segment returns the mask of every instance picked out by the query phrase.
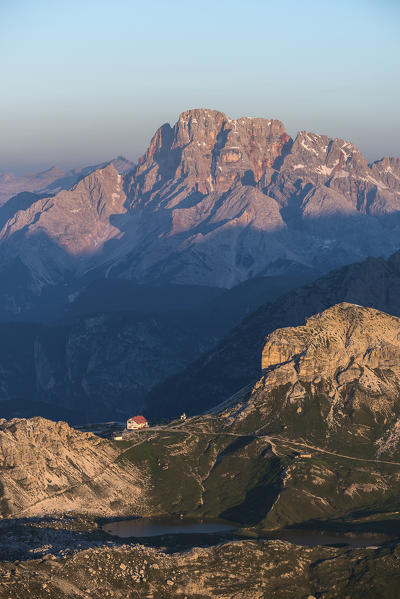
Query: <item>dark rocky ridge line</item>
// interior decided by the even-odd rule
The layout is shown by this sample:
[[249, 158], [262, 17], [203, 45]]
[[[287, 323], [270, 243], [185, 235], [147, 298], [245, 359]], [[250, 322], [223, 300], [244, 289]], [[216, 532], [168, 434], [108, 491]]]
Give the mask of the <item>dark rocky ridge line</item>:
[[400, 316], [400, 251], [388, 259], [372, 258], [333, 271], [306, 285], [284, 294], [274, 302], [267, 303], [245, 319], [211, 350], [182, 372], [169, 378], [151, 391], [146, 399], [147, 415], [152, 416], [179, 415], [183, 410], [191, 414], [201, 413], [228, 398], [242, 388], [258, 379], [261, 374], [261, 353], [266, 336], [276, 329], [288, 326], [304, 325], [305, 319], [341, 302], [348, 302], [378, 309], [393, 315]]

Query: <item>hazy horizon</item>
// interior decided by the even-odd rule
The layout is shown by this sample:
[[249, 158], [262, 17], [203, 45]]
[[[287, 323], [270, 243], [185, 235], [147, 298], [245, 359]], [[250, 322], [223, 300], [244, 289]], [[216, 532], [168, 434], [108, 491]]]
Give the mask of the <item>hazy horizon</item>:
[[399, 80], [400, 44], [398, 33], [400, 7], [397, 1], [339, 0], [332, 7], [314, 0], [307, 0], [300, 4], [292, 0], [279, 7], [268, 1], [250, 0], [245, 11], [240, 3], [223, 0], [216, 4], [206, 0], [195, 5], [174, 0], [168, 4], [155, 0], [144, 6], [137, 1], [117, 0], [111, 5], [103, 0], [76, 1], [53, 3], [47, 0], [12, 2], [6, 0], [0, 7], [0, 42], [4, 92], [0, 99], [0, 118], [3, 142], [0, 151], [0, 172], [28, 173], [58, 165], [64, 168], [100, 163], [121, 154], [134, 162], [143, 153], [156, 129], [165, 122], [174, 123], [181, 112], [189, 108], [202, 107], [220, 110], [233, 119], [244, 115], [280, 119], [291, 136], [304, 129], [354, 142], [371, 163], [385, 155], [400, 156]]

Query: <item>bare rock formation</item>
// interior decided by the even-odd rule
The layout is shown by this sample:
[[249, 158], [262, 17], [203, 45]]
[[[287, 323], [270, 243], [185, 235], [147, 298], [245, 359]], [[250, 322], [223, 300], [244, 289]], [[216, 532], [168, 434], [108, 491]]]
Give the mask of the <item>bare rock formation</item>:
[[1, 490], [0, 510], [2, 515], [15, 517], [36, 516], [52, 513], [64, 513], [69, 510], [73, 512], [106, 515], [118, 513], [139, 513], [144, 510], [146, 493], [146, 474], [140, 471], [131, 463], [120, 463], [116, 461], [121, 452], [109, 442], [89, 433], [81, 433], [71, 428], [64, 422], [54, 423], [39, 417], [28, 420], [24, 419], [1, 420], [0, 425], [0, 456]]
[[400, 369], [400, 320], [396, 317], [385, 314], [379, 311], [346, 303], [342, 303], [307, 319], [304, 326], [294, 328], [278, 329], [269, 335], [262, 352], [262, 370], [279, 368], [284, 371], [283, 380], [290, 380], [290, 371], [296, 379], [300, 377], [306, 381], [312, 381], [317, 378], [336, 378], [339, 385], [344, 381], [352, 380], [351, 376], [357, 378], [361, 368], [371, 370], [378, 368], [395, 370]]

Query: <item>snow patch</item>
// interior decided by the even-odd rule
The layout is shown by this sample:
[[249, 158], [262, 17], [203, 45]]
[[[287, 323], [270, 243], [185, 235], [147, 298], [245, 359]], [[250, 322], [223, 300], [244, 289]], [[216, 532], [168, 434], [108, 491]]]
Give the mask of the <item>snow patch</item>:
[[349, 157], [350, 157], [350, 153], [347, 152], [344, 148], [345, 147], [341, 147], [340, 149], [343, 154], [344, 154], [346, 162]]
[[[306, 150], [311, 152], [315, 154], [316, 155], [318, 155], [318, 153], [315, 149], [310, 147], [306, 144], [304, 139], [302, 139], [301, 142], [302, 148], [303, 146]], [[307, 137], [309, 140], [308, 136]]]
[[331, 174], [333, 169], [325, 165], [322, 165], [316, 168], [316, 172], [323, 175], [328, 176]]
[[369, 175], [366, 177], [359, 177], [359, 180], [366, 181], [364, 182], [372, 183], [381, 189], [388, 189], [388, 187], [384, 185], [380, 182], [376, 180], [376, 179]]

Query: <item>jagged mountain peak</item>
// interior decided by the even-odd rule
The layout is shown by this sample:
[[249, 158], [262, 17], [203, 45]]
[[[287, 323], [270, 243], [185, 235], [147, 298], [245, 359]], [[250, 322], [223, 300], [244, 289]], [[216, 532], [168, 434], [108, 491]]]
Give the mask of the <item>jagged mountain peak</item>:
[[234, 121], [221, 112], [204, 109], [194, 109], [182, 113], [173, 128], [168, 124], [162, 126], [155, 134], [146, 153], [139, 161], [133, 180], [133, 205], [161, 199], [171, 195], [171, 189], [179, 186], [179, 192], [174, 194], [174, 206], [179, 204], [180, 200], [192, 193], [198, 193], [204, 195], [214, 192], [223, 193], [239, 182], [252, 185], [261, 180], [266, 169], [270, 168], [281, 155], [284, 146], [290, 140], [281, 121], [255, 118], [241, 118]]
[[181, 113], [173, 129], [178, 133], [184, 131], [188, 133], [190, 139], [191, 134], [194, 136], [205, 129], [211, 131], [217, 129], [218, 131], [222, 129], [227, 130], [232, 129], [236, 131], [239, 128], [251, 130], [253, 135], [260, 135], [263, 131], [266, 132], [271, 129], [277, 128], [284, 133], [284, 125], [278, 119], [270, 119], [262, 117], [240, 117], [236, 119], [232, 119], [220, 111], [202, 108], [188, 110]]
[[87, 174], [85, 174], [71, 187], [70, 191], [86, 186], [89, 187], [95, 183], [93, 182], [98, 182], [101, 184], [108, 180], [111, 180], [119, 182], [121, 181], [121, 176], [115, 166], [112, 160], [110, 162], [103, 166], [97, 169], [91, 171]]

